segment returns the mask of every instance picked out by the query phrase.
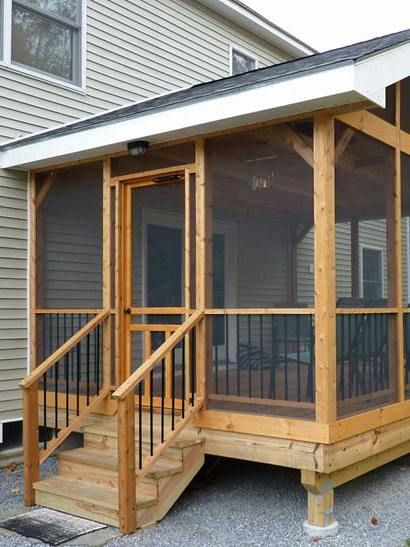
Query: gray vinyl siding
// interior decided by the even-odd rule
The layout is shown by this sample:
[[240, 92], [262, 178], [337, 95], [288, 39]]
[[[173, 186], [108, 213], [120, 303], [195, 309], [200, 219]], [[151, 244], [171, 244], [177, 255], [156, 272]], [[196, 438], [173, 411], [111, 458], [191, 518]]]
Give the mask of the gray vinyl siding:
[[0, 421], [7, 421], [21, 418], [21, 395], [17, 384], [27, 372], [27, 219], [26, 174], [21, 172], [0, 170]]
[[[86, 92], [75, 90], [5, 67], [0, 67], [0, 142], [68, 122], [158, 94], [229, 75], [229, 44], [240, 46], [258, 57], [260, 67], [290, 58], [290, 56], [203, 5], [198, 0], [87, 0], [87, 63]], [[27, 271], [26, 267], [27, 247], [27, 220], [26, 175], [3, 170], [0, 174], [0, 421], [21, 418], [20, 393], [17, 384], [27, 370]], [[63, 255], [60, 265], [51, 260], [46, 271], [50, 287], [48, 304], [61, 306], [69, 300], [57, 302], [61, 291], [61, 268], [68, 255]], [[78, 268], [74, 258], [70, 269]], [[59, 238], [55, 221], [55, 237]], [[86, 278], [83, 286], [92, 281]]]
[[231, 43], [246, 49], [258, 57], [260, 67], [288, 59], [288, 55], [206, 7], [196, 0], [87, 0], [87, 66], [86, 93], [66, 88], [4, 67], [0, 67], [0, 141], [43, 129], [158, 94], [204, 81], [223, 77], [229, 75], [229, 47]]

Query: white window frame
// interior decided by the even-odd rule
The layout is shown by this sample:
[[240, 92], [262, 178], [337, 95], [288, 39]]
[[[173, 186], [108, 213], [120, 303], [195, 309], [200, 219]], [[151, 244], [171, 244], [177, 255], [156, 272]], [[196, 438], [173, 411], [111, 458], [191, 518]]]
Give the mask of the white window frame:
[[[32, 67], [23, 65], [13, 62], [11, 53], [12, 47], [12, 7], [13, 1], [15, 1], [24, 7], [24, 0], [4, 0], [0, 0], [0, 28], [3, 29], [2, 38], [2, 42], [0, 48], [0, 66], [7, 69], [24, 74], [36, 79], [46, 81], [62, 87], [85, 93], [86, 89], [86, 56], [87, 50], [86, 46], [87, 40], [87, 0], [80, 0], [79, 28], [79, 50], [78, 55], [79, 59], [74, 61], [78, 67], [77, 70], [78, 75], [76, 81], [69, 81], [47, 73]], [[37, 11], [34, 7], [33, 11]], [[38, 10], [39, 13], [43, 10]]]
[[240, 46], [231, 43], [229, 47], [229, 72], [230, 76], [233, 76], [233, 51], [236, 51], [246, 56], [255, 61], [255, 70], [259, 68], [259, 60], [257, 56], [253, 53], [247, 50]]
[[384, 259], [385, 248], [384, 247], [368, 245], [360, 245], [360, 294], [361, 298], [364, 298], [364, 280], [363, 255], [365, 250], [371, 250], [380, 252], [381, 258], [381, 287], [382, 293], [381, 298], [385, 298], [385, 257]]

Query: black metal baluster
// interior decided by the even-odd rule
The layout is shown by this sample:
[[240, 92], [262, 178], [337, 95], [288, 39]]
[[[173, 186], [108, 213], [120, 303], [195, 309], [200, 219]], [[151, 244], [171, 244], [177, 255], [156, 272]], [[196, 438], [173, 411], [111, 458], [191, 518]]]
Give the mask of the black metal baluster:
[[386, 314], [382, 314], [382, 316], [383, 322], [385, 326], [384, 331], [386, 334], [386, 357], [384, 365], [385, 375], [386, 380], [385, 383], [385, 389], [389, 389], [390, 385], [389, 364], [390, 347], [389, 332], [389, 316]]
[[356, 396], [359, 396], [359, 363], [358, 346], [359, 342], [358, 337], [359, 337], [358, 328], [358, 316], [359, 318], [358, 314], [354, 315], [354, 322], [355, 326], [354, 330], [355, 334], [355, 346], [353, 350], [355, 355], [354, 362], [355, 360], [354, 368], [355, 378]]
[[314, 403], [315, 397], [315, 376], [314, 355], [315, 343], [314, 338], [315, 336], [313, 322], [313, 316], [309, 314], [309, 336], [310, 358], [310, 387], [309, 391], [310, 395], [310, 401]]
[[352, 317], [350, 313], [347, 317], [348, 319], [348, 348], [349, 370], [349, 396], [350, 400], [352, 398], [353, 386], [354, 377], [353, 376], [353, 369], [352, 342]]
[[165, 442], [164, 441], [164, 429], [165, 407], [165, 359], [162, 359], [161, 364], [161, 443]]
[[[215, 353], [214, 351], [215, 357], [215, 393], [218, 394], [219, 390], [219, 366], [218, 345], [218, 329], [214, 329], [214, 341]], [[218, 324], [219, 316], [215, 316], [215, 317], [214, 326], [216, 321], [217, 326]], [[216, 337], [215, 335], [216, 332]]]
[[101, 344], [101, 340], [100, 333], [101, 325], [98, 325], [96, 329], [96, 353], [95, 357], [96, 365], [96, 389], [97, 395], [99, 395], [100, 389], [100, 358]]
[[139, 469], [142, 469], [143, 458], [142, 445], [143, 440], [142, 421], [142, 402], [143, 388], [143, 384], [141, 381], [138, 385], [138, 440], [139, 438], [138, 447], [138, 453]]
[[237, 349], [236, 347], [237, 355], [237, 396], [241, 396], [241, 392], [240, 371], [240, 329], [240, 318], [239, 313], [236, 317], [236, 333]]
[[185, 382], [186, 376], [185, 372], [186, 360], [186, 338], [185, 336], [182, 340], [182, 363], [181, 380], [182, 384], [181, 388], [182, 410], [181, 414], [183, 419], [185, 416]]
[[271, 365], [270, 378], [269, 397], [275, 400], [276, 396], [276, 340], [275, 321], [275, 317], [273, 314], [271, 317]]
[[369, 314], [368, 337], [368, 376], [369, 388], [369, 392], [372, 392], [373, 388], [372, 385], [373, 373], [372, 375], [373, 363], [372, 344], [372, 325], [374, 316], [373, 314]]
[[248, 382], [248, 393], [249, 397], [252, 397], [252, 358], [251, 337], [251, 316], [249, 313], [248, 318], [248, 323], [247, 321], [248, 329]]
[[[48, 356], [52, 354], [53, 352], [53, 315], [51, 314], [49, 314], [49, 342], [48, 346], [49, 348], [48, 352]], [[50, 374], [50, 378], [52, 378], [52, 374], [53, 374], [52, 368], [49, 370]]]
[[175, 350], [176, 348], [174, 347], [171, 352], [171, 364], [172, 386], [172, 393], [171, 414], [171, 427], [172, 431], [174, 430], [175, 426], [175, 385], [176, 384], [175, 379]]
[[65, 355], [64, 362], [65, 385], [66, 412], [65, 414], [66, 416], [66, 428], [69, 424], [69, 357], [68, 353]]
[[367, 393], [366, 386], [366, 343], [365, 345], [366, 337], [367, 314], [364, 314], [360, 317], [362, 317], [362, 332], [361, 341], [362, 361], [361, 365], [362, 373], [362, 394], [363, 394]]
[[374, 374], [375, 390], [378, 391], [379, 389], [380, 370], [379, 361], [379, 352], [378, 329], [378, 323], [379, 315], [375, 313], [374, 318], [374, 345], [375, 349], [374, 353], [374, 357], [375, 375]]
[[[73, 383], [74, 381], [74, 354], [71, 350], [70, 354], [71, 356], [71, 379]], [[70, 318], [71, 320], [71, 338], [74, 334], [74, 314], [71, 314]]]
[[225, 353], [226, 369], [225, 392], [228, 396], [230, 392], [229, 387], [229, 314], [225, 315]]
[[59, 364], [59, 360], [58, 362], [54, 365], [56, 369], [54, 376], [54, 393], [55, 413], [55, 428], [54, 426], [55, 437], [57, 437], [58, 433], [58, 376], [57, 372]]
[[89, 403], [90, 393], [90, 334], [88, 334], [86, 338], [86, 389], [87, 407]]
[[153, 368], [150, 372], [150, 390], [149, 394], [150, 398], [150, 453], [151, 457], [153, 455], [154, 447], [154, 440], [153, 419], [154, 414], [153, 395], [153, 380], [154, 382]]
[[297, 362], [297, 399], [299, 403], [301, 400], [301, 371], [300, 348], [300, 316], [296, 314], [295, 318], [296, 324], [296, 340]]
[[340, 378], [341, 400], [345, 400], [345, 360], [344, 355], [345, 333], [345, 318], [343, 314], [336, 317], [339, 322], [340, 326], [341, 343], [340, 360]]
[[260, 342], [259, 340], [260, 346], [260, 397], [264, 399], [264, 395], [263, 368], [264, 345], [263, 334], [263, 315], [260, 315], [259, 327], [260, 335]]
[[284, 325], [284, 361], [285, 383], [285, 400], [288, 400], [289, 395], [288, 392], [289, 388], [288, 383], [288, 332], [287, 315], [283, 315]]
[[195, 379], [196, 369], [195, 365], [196, 361], [196, 329], [195, 327], [192, 331], [191, 355], [191, 404], [193, 407], [195, 400], [195, 393], [196, 377]]
[[45, 451], [47, 447], [47, 371], [45, 371], [43, 377], [43, 445]]

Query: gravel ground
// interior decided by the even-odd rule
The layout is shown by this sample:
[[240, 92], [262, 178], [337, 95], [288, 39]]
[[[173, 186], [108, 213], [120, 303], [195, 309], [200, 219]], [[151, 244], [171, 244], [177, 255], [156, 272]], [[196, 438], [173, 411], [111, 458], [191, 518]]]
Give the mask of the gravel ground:
[[[188, 545], [192, 547], [217, 546], [269, 546], [282, 547], [312, 545], [316, 543], [303, 535], [302, 524], [306, 510], [306, 495], [300, 484], [300, 476], [296, 471], [249, 463], [227, 460], [221, 460], [211, 474], [205, 479], [196, 481], [184, 494], [164, 520], [156, 526], [125, 537], [118, 537], [105, 544], [109, 547], [134, 545], [153, 546], [175, 546]], [[335, 539], [321, 540], [321, 544], [331, 546], [366, 546], [403, 547], [410, 536], [410, 456], [384, 467], [337, 489], [336, 494], [336, 512], [341, 528], [339, 536]], [[22, 505], [22, 470], [19, 466], [16, 471], [9, 473], [0, 470], [0, 513]], [[22, 538], [0, 536], [0, 546], [27, 546], [33, 544]], [[50, 473], [55, 465], [52, 461], [46, 465], [45, 473]], [[377, 520], [377, 524], [371, 524], [372, 518]]]

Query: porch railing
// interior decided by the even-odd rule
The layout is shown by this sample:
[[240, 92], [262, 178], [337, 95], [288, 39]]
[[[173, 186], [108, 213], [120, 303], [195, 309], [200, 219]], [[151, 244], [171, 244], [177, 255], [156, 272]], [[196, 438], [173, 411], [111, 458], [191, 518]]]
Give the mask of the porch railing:
[[314, 418], [315, 406], [315, 335], [313, 310], [308, 308], [249, 310], [207, 310], [208, 318], [207, 330], [208, 337], [212, 342], [212, 359], [210, 380], [208, 384], [208, 398], [210, 407], [222, 410], [235, 410]]
[[[150, 470], [166, 449], [188, 424], [202, 406], [203, 400], [196, 395], [196, 375], [195, 371], [197, 327], [204, 319], [204, 311], [196, 311], [152, 353], [140, 367], [113, 393], [112, 397], [117, 400], [118, 412], [119, 512], [120, 528], [125, 533], [135, 530], [136, 524], [136, 516], [135, 501], [137, 484]], [[166, 383], [166, 362], [170, 363], [170, 377], [168, 378], [171, 388], [170, 408], [166, 409], [167, 388]], [[148, 391], [148, 401], [143, 397]]]
[[[23, 391], [23, 428], [25, 491], [25, 503], [32, 506], [35, 502], [33, 485], [39, 478], [39, 467], [63, 442], [69, 435], [79, 427], [80, 423], [108, 397], [111, 387], [106, 378], [102, 381], [103, 348], [101, 338], [101, 326], [110, 317], [110, 309], [99, 313], [70, 337], [27, 376], [20, 384]], [[40, 408], [43, 412], [41, 423], [43, 429], [42, 450], [39, 445]], [[50, 432], [54, 433], [51, 439], [47, 437]], [[48, 416], [51, 408], [53, 417]]]

